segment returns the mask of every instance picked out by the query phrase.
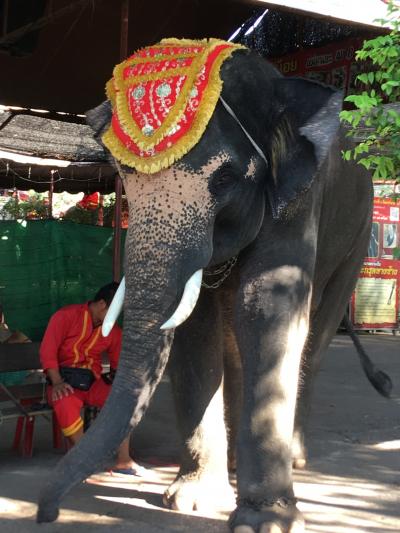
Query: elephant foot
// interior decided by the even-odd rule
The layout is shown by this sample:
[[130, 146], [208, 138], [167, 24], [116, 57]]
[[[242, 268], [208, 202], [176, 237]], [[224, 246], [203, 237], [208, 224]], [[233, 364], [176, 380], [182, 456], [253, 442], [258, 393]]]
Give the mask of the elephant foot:
[[239, 499], [239, 506], [231, 515], [229, 521], [229, 525], [233, 533], [303, 533], [305, 530], [305, 522], [303, 516], [297, 508], [294, 502], [285, 498], [280, 498], [273, 504], [268, 503], [266, 505], [262, 502], [258, 506], [255, 501], [248, 504], [240, 505]]
[[36, 519], [37, 523], [42, 523], [53, 522], [58, 519], [59, 513], [59, 507], [55, 504], [39, 504]]
[[294, 469], [305, 469], [307, 461], [306, 455], [306, 451], [304, 443], [304, 439], [299, 431], [295, 431], [293, 436], [292, 447], [292, 464]]
[[228, 479], [219, 481], [212, 476], [207, 479], [201, 478], [195, 478], [187, 476], [179, 476], [166, 491], [163, 499], [164, 505], [178, 511], [185, 512], [197, 511], [202, 512], [211, 513], [224, 510], [231, 511], [235, 506], [235, 497], [233, 488], [229, 483]]
[[307, 462], [305, 457], [293, 457], [293, 462], [292, 464], [294, 469], [301, 470], [305, 469]]

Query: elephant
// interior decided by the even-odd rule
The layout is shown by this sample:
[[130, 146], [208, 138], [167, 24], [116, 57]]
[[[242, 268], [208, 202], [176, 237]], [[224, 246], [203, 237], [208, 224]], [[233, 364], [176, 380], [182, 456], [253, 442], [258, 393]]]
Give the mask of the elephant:
[[[339, 121], [343, 93], [311, 80], [284, 77], [265, 59], [247, 48], [222, 41], [167, 40], [141, 50], [126, 68], [132, 69], [124, 76], [119, 66], [114, 71], [114, 89], [108, 86], [108, 100], [86, 114], [96, 139], [106, 147], [122, 178], [129, 205], [129, 221], [125, 249], [125, 280], [123, 342], [119, 365], [109, 399], [93, 426], [60, 462], [41, 492], [37, 520], [44, 523], [57, 519], [61, 498], [75, 485], [104, 464], [143, 415], [168, 362], [184, 449], [179, 473], [164, 495], [164, 502], [175, 510], [211, 509], [217, 505], [231, 506], [229, 526], [236, 533], [253, 531], [296, 532], [306, 528], [293, 491], [293, 459], [300, 465], [305, 463], [304, 430], [312, 396], [312, 384], [322, 355], [343, 317], [367, 249], [370, 235], [373, 191], [370, 174], [362, 166], [343, 160], [340, 152], [352, 145]], [[171, 97], [172, 76], [159, 81], [153, 67], [168, 53], [174, 54], [171, 68], [192, 68], [187, 55], [208, 47], [214, 55], [217, 45], [228, 51], [205, 82], [205, 58], [199, 67], [205, 85], [215, 83], [211, 91], [203, 90], [203, 122], [194, 120], [195, 136], [188, 126], [186, 133], [191, 142], [173, 152], [175, 140], [169, 141], [190, 116], [189, 110], [181, 123], [170, 121], [158, 148], [153, 137], [170, 117], [165, 113], [159, 122], [140, 122], [142, 137], [129, 128], [127, 111], [148, 117], [140, 103], [150, 83], [157, 94], [149, 103], [161, 108]], [[123, 85], [129, 75], [138, 77], [131, 91], [131, 104], [125, 106]], [[236, 468], [237, 484], [236, 508], [227, 466]], [[147, 84], [139, 83], [148, 59]], [[194, 98], [201, 85], [192, 86], [189, 94]]]

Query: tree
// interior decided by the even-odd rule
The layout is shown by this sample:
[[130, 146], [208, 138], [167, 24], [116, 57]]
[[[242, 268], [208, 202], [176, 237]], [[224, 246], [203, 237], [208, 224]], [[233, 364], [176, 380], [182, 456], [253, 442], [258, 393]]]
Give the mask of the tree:
[[10, 197], [9, 201], [4, 206], [1, 211], [1, 217], [7, 219], [37, 220], [48, 218], [48, 203], [42, 194], [35, 193], [26, 200], [19, 200], [18, 197]]
[[390, 0], [388, 7], [386, 18], [378, 21], [383, 25], [391, 25], [390, 33], [365, 41], [362, 48], [356, 52], [356, 61], [367, 61], [367, 66], [371, 65], [369, 71], [358, 74], [357, 79], [365, 88], [360, 94], [353, 94], [346, 97], [345, 101], [353, 104], [355, 109], [342, 111], [340, 115], [341, 120], [349, 124], [349, 135], [355, 138], [357, 143], [354, 149], [342, 152], [344, 159], [348, 160], [352, 159], [373, 171], [373, 180], [400, 180], [400, 9]]

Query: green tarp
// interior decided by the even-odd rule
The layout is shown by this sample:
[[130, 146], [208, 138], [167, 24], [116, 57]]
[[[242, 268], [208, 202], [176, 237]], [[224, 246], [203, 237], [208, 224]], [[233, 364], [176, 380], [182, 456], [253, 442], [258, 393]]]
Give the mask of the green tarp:
[[[113, 229], [53, 220], [40, 221], [0, 221], [0, 301], [3, 306], [7, 323], [11, 329], [17, 329], [23, 332], [34, 341], [41, 340], [49, 318], [57, 309], [66, 304], [83, 302], [91, 299], [101, 286], [112, 281]], [[123, 242], [126, 231], [122, 231]]]

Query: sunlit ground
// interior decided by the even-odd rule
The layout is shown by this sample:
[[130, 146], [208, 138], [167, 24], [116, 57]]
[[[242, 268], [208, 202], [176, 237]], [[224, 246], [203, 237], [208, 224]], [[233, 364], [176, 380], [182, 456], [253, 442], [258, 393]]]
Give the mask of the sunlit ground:
[[350, 479], [339, 476], [328, 476], [313, 472], [307, 472], [307, 474], [297, 475], [296, 492], [300, 500], [299, 507], [305, 515], [307, 522], [307, 531], [320, 533], [324, 532], [335, 533], [400, 531], [399, 506], [400, 502], [399, 495], [395, 487], [385, 486], [362, 479]]
[[[58, 523], [39, 526], [33, 522], [36, 506], [36, 484], [38, 471], [35, 466], [32, 471], [29, 467], [8, 469], [8, 477], [1, 474], [1, 493], [7, 492], [4, 481], [13, 479], [23, 493], [29, 488], [29, 501], [15, 497], [0, 497], [0, 531], [15, 531], [10, 526], [20, 524], [17, 531], [72, 531], [76, 528], [87, 531], [105, 531], [109, 528], [116, 531], [128, 531], [128, 526], [138, 532], [175, 531], [226, 531], [225, 521], [229, 513], [221, 512], [214, 514], [194, 513], [190, 516], [164, 509], [162, 505], [162, 493], [175, 477], [176, 467], [153, 468], [146, 479], [132, 479], [125, 476], [111, 475], [107, 472], [94, 475], [83, 485], [77, 489], [65, 500]], [[400, 530], [400, 499], [398, 490], [394, 485], [341, 474], [329, 475], [313, 470], [297, 472], [295, 488], [300, 508], [307, 519], [307, 531], [332, 533], [387, 532]], [[400, 452], [400, 444], [398, 440], [378, 444], [368, 447], [373, 455], [386, 450]]]
[[[320, 375], [310, 428], [310, 459], [307, 470], [295, 472], [295, 489], [300, 508], [305, 515], [308, 533], [379, 533], [400, 532], [400, 377], [399, 338], [373, 336], [363, 340], [376, 363], [391, 374], [395, 387], [392, 401], [383, 399], [371, 388], [361, 371], [350, 341], [345, 336], [337, 336], [331, 344], [329, 356], [325, 361]], [[174, 478], [177, 470], [174, 466], [151, 468], [151, 477], [141, 479], [113, 476], [106, 472], [92, 476], [87, 482], [73, 489], [63, 501], [60, 517], [56, 523], [37, 525], [34, 520], [39, 489], [47, 475], [51, 472], [60, 456], [51, 451], [51, 429], [43, 421], [34, 457], [30, 459], [23, 459], [10, 453], [13, 431], [0, 424], [0, 533], [158, 533], [162, 532], [227, 533], [226, 519], [229, 512], [207, 515], [199, 513], [184, 514], [164, 509], [161, 496]], [[153, 403], [153, 412], [134, 435], [135, 448], [146, 450], [150, 456], [157, 457], [157, 449], [165, 453], [174, 447], [174, 426], [165, 390]]]

